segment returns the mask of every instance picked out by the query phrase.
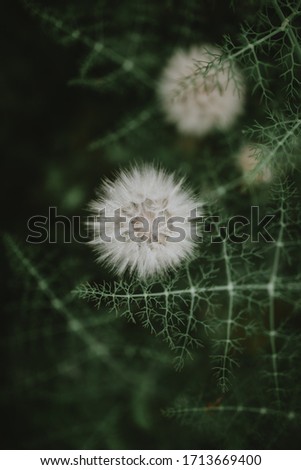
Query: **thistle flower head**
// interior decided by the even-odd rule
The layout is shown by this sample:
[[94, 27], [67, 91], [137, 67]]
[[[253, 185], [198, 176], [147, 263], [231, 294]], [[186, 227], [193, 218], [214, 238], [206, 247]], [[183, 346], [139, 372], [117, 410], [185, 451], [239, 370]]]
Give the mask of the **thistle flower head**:
[[187, 51], [179, 50], [172, 56], [163, 72], [158, 88], [159, 97], [168, 122], [175, 124], [180, 132], [197, 136], [201, 136], [214, 129], [225, 130], [231, 126], [243, 109], [245, 91], [241, 73], [231, 61], [223, 58], [221, 50], [210, 45], [194, 46]]
[[183, 188], [183, 180], [177, 180], [175, 176], [152, 166], [144, 166], [140, 168], [135, 167], [128, 171], [122, 171], [114, 182], [109, 180], [102, 183], [96, 199], [90, 203], [90, 208], [93, 215], [93, 220], [88, 222], [89, 228], [94, 230], [90, 243], [94, 248], [98, 256], [98, 261], [103, 262], [120, 275], [126, 271], [135, 272], [141, 278], [147, 278], [163, 272], [171, 268], [175, 268], [184, 260], [190, 257], [194, 250], [195, 243], [191, 234], [191, 225], [196, 214], [197, 202], [190, 190]]

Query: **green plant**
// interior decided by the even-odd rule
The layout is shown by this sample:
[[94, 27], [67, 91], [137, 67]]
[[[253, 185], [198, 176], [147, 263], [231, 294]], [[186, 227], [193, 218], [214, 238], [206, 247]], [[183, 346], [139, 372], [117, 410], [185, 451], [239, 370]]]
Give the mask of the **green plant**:
[[[75, 407], [90, 398], [96, 407], [98, 392], [109, 408], [103, 421], [88, 414], [87, 426], [93, 428], [94, 437], [84, 443], [89, 448], [96, 444], [113, 448], [135, 446], [123, 436], [124, 420], [145, 431], [144, 446], [185, 447], [193, 446], [234, 448], [295, 446], [297, 442], [289, 438], [300, 425], [300, 379], [298, 375], [300, 358], [300, 226], [300, 115], [301, 55], [299, 19], [301, 2], [273, 0], [246, 2], [224, 2], [220, 15], [214, 2], [150, 2], [129, 0], [121, 4], [96, 0], [89, 2], [73, 1], [59, 7], [46, 9], [41, 4], [25, 3], [59, 42], [73, 49], [81, 49], [79, 75], [69, 81], [71, 87], [79, 86], [94, 93], [99, 105], [99, 127], [88, 147], [106, 167], [101, 177], [120, 167], [154, 161], [169, 170], [185, 175], [194, 189], [206, 203], [207, 215], [219, 216], [219, 221], [213, 223], [215, 240], [212, 244], [212, 233], [205, 233], [196, 258], [174, 272], [145, 281], [136, 276], [113, 278], [106, 271], [87, 266], [75, 268], [74, 285], [55, 290], [14, 240], [7, 236], [6, 247], [26, 280], [35, 283], [31, 291], [61, 316], [60, 326], [54, 326], [55, 331], [62, 327], [72, 370], [78, 368], [88, 384], [86, 390], [81, 384], [79, 395], [68, 395]], [[202, 43], [217, 43], [223, 54], [204, 67], [196, 62], [191, 79], [221, 67], [224, 60], [240, 68], [246, 84], [247, 102], [243, 119], [225, 133], [213, 132], [204, 138], [178, 135], [175, 129], [165, 123], [157, 96], [158, 82], [167, 60], [175, 49]], [[273, 241], [254, 235], [249, 227], [249, 238], [242, 243], [233, 243], [232, 238], [219, 236], [228, 220], [235, 215], [250, 217], [251, 206], [258, 206], [262, 215], [274, 215], [268, 229]], [[48, 379], [53, 370], [62, 377], [54, 392], [64, 389], [69, 363], [58, 361], [59, 353], [55, 349], [56, 340], [52, 340], [48, 351], [51, 367], [44, 377]], [[167, 417], [179, 417], [186, 425], [186, 437], [180, 438], [174, 433], [171, 441], [160, 432], [156, 441], [153, 437], [162, 423], [170, 430]], [[254, 145], [256, 165], [245, 176], [237, 164], [237, 156], [244, 144]], [[260, 184], [255, 180], [267, 167], [272, 173], [272, 182]], [[32, 299], [28, 316], [39, 318], [40, 301]], [[117, 400], [127, 397], [130, 411], [110, 400], [111, 395]], [[81, 365], [82, 361], [88, 361], [87, 376]], [[79, 297], [96, 305], [96, 311]], [[75, 446], [81, 447], [80, 440], [74, 439]], [[49, 311], [43, 321], [50, 322]], [[33, 334], [40, 335], [42, 326]], [[49, 324], [44, 328], [49, 336]]]

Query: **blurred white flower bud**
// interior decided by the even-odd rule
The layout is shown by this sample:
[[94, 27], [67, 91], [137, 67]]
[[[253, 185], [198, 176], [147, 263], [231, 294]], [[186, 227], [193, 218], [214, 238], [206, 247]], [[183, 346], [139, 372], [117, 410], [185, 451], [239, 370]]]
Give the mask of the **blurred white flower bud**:
[[175, 124], [180, 132], [196, 136], [202, 136], [212, 130], [225, 130], [229, 128], [243, 111], [245, 88], [242, 76], [235, 64], [222, 57], [222, 51], [216, 47], [209, 45], [193, 46], [187, 51], [179, 50], [172, 56], [164, 70], [158, 85], [158, 92], [162, 107], [168, 122]]
[[273, 177], [271, 169], [268, 165], [261, 165], [263, 149], [255, 144], [249, 143], [243, 146], [240, 150], [236, 156], [238, 166], [242, 172], [244, 181], [249, 185], [254, 184], [268, 183], [272, 181], [272, 177]]

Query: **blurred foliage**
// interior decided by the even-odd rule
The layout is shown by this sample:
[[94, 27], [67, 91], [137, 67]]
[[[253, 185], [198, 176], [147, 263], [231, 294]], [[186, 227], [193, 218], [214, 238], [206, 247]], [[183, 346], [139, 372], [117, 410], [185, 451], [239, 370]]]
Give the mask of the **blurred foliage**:
[[[5, 284], [2, 336], [4, 385], [1, 391], [3, 448], [99, 449], [298, 448], [300, 424], [300, 240], [300, 213], [298, 202], [300, 189], [300, 72], [301, 54], [299, 22], [301, 2], [264, 0], [223, 2], [203, 0], [149, 2], [141, 1], [71, 0], [67, 2], [53, 1], [47, 2], [7, 4], [2, 29], [7, 36], [2, 62], [2, 103], [5, 119], [0, 131], [4, 143], [3, 180], [4, 197], [11, 202], [4, 205], [3, 244], [6, 253], [2, 261]], [[155, 162], [186, 177], [192, 186], [223, 219], [235, 214], [248, 215], [251, 205], [259, 204], [263, 213], [271, 211], [277, 215], [272, 229], [276, 244], [234, 248], [227, 242], [216, 248], [200, 246], [200, 258], [175, 276], [144, 285], [131, 279], [117, 280], [95, 263], [84, 243], [27, 245], [27, 220], [35, 214], [48, 215], [48, 207], [56, 205], [59, 214], [82, 217], [100, 179], [131, 163]], [[228, 134], [214, 133], [201, 140], [178, 135], [173, 127], [166, 124], [156, 97], [156, 83], [169, 55], [177, 48], [205, 42], [219, 44], [227, 57], [240, 65], [248, 85], [248, 99], [244, 116]], [[274, 185], [254, 186], [245, 182], [234, 157], [249, 140], [262, 144], [257, 171], [270, 164], [276, 177]], [[175, 315], [183, 325], [181, 371], [174, 369], [173, 339], [168, 322]], [[73, 295], [76, 287], [81, 296], [96, 302], [99, 309]], [[169, 296], [167, 307], [163, 302], [166, 290]]]

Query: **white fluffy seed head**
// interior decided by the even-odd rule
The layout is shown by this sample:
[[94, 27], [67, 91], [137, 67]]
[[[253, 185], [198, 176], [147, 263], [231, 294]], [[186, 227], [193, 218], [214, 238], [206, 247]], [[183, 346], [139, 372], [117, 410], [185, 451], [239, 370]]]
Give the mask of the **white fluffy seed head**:
[[158, 92], [162, 107], [168, 122], [175, 124], [180, 132], [200, 137], [212, 130], [226, 130], [232, 125], [237, 117], [243, 112], [245, 89], [242, 76], [237, 67], [229, 60], [223, 58], [221, 50], [211, 45], [193, 46], [187, 51], [179, 50], [172, 56], [163, 72], [158, 88]]
[[[188, 218], [195, 216], [194, 209], [200, 216], [199, 205], [191, 191], [183, 187], [183, 180], [177, 180], [174, 175], [149, 165], [145, 165], [120, 172], [115, 181], [108, 180], [102, 183], [96, 199], [90, 203], [90, 208], [93, 218], [89, 217], [88, 225], [93, 234], [90, 242], [97, 254], [99, 262], [104, 263], [119, 275], [123, 274], [128, 271], [144, 279], [163, 273], [170, 268], [176, 268], [186, 259], [190, 258], [193, 254], [196, 244], [191, 235], [191, 229], [193, 222]], [[115, 217], [115, 222], [104, 222], [104, 211], [106, 217]], [[185, 236], [180, 237], [179, 233], [172, 230], [174, 227], [182, 229]], [[170, 225], [172, 217], [182, 217], [181, 222], [174, 221], [173, 226]], [[116, 211], [123, 219], [119, 221], [116, 217]]]

